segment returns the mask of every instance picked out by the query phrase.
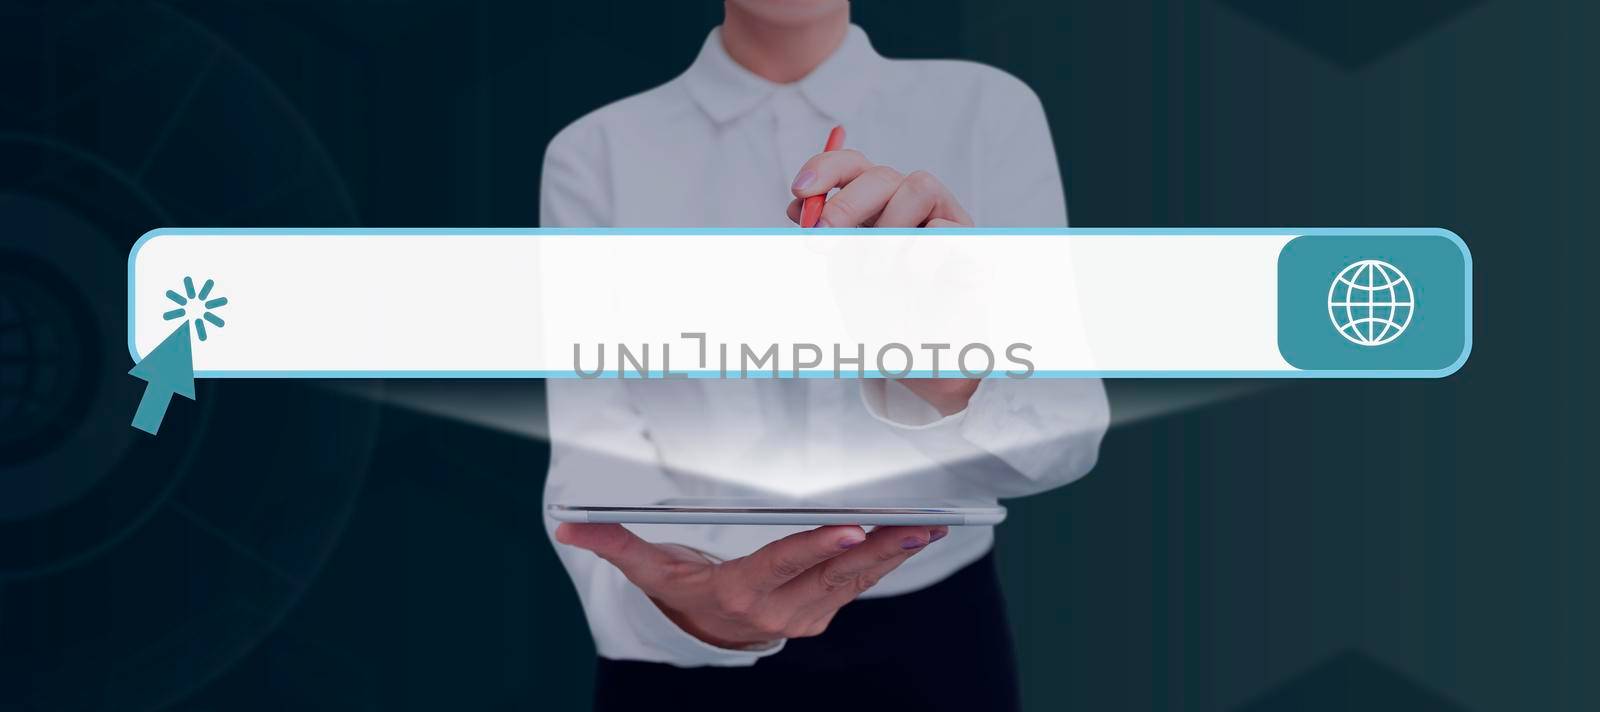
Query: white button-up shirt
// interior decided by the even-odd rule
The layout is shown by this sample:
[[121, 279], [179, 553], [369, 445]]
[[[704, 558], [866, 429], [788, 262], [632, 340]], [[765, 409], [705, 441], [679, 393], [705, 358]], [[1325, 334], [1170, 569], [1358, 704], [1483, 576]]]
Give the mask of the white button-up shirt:
[[[786, 216], [790, 181], [836, 123], [848, 127], [847, 146], [902, 172], [925, 169], [944, 182], [980, 226], [1056, 227], [1066, 225], [1066, 210], [1052, 142], [1040, 102], [1022, 82], [996, 69], [964, 61], [892, 61], [877, 54], [860, 28], [852, 26], [842, 46], [804, 80], [781, 86], [754, 75], [729, 58], [715, 29], [686, 73], [659, 87], [598, 109], [561, 131], [547, 147], [541, 193], [542, 224], [563, 227], [792, 227]], [[763, 489], [794, 493], [841, 489], [875, 500], [1022, 496], [1071, 482], [1092, 468], [1109, 414], [1099, 380], [989, 380], [983, 381], [964, 411], [945, 417], [896, 382], [875, 381], [548, 381], [547, 386], [553, 452], [545, 496], [550, 502], [649, 502], [671, 497], [742, 496]], [[735, 651], [708, 645], [682, 631], [616, 569], [587, 551], [556, 545], [579, 594], [601, 656], [690, 665], [742, 665], [777, 650]], [[933, 584], [988, 552], [994, 539], [991, 527], [952, 527], [949, 536], [911, 558], [865, 595], [893, 596]], [[781, 526], [635, 526], [646, 540], [681, 543], [723, 558], [739, 557], [796, 530]]]

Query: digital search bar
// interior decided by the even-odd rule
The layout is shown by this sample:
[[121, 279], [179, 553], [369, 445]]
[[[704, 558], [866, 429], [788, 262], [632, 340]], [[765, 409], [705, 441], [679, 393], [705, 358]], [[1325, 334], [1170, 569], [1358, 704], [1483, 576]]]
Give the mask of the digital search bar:
[[1443, 229], [974, 229], [970, 230], [626, 229], [158, 229], [139, 239], [129, 256], [129, 352], [138, 362], [183, 323], [192, 327], [194, 374], [211, 378], [432, 377], [666, 378], [1443, 377], [1463, 365], [1471, 345], [1471, 256], [1459, 237]]

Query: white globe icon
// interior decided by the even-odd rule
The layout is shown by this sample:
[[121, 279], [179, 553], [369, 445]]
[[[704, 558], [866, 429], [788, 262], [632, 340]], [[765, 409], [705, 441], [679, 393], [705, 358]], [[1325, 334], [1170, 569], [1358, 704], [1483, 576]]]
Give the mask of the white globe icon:
[[1336, 330], [1346, 339], [1361, 346], [1378, 346], [1391, 342], [1400, 336], [1411, 322], [1416, 306], [1416, 302], [1412, 284], [1398, 268], [1384, 261], [1368, 259], [1350, 264], [1339, 273], [1330, 287], [1328, 298], [1329, 316]]

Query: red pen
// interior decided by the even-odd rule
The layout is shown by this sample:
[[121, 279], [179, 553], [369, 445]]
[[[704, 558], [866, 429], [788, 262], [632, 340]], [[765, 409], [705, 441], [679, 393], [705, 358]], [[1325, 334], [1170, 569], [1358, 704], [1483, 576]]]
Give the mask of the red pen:
[[[825, 193], [806, 198], [802, 205], [800, 224], [802, 228], [811, 228], [815, 226], [819, 219], [824, 206], [825, 198]], [[843, 145], [845, 131], [843, 125], [838, 125], [831, 130], [825, 143], [824, 152], [839, 150]]]

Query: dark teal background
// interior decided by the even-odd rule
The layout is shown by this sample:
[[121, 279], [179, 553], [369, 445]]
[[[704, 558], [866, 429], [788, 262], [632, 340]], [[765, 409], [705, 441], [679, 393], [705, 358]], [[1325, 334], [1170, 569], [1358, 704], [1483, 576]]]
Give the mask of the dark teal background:
[[[1003, 67], [1034, 87], [1049, 114], [1076, 226], [1441, 226], [1461, 234], [1475, 255], [1476, 335], [1472, 360], [1444, 381], [1111, 382], [1114, 424], [1096, 472], [1067, 488], [1011, 504], [998, 554], [1017, 638], [1027, 706], [1043, 710], [1590, 710], [1600, 708], [1600, 516], [1595, 442], [1594, 210], [1600, 154], [1599, 5], [1579, 0], [928, 2], [857, 2], [856, 18], [889, 57], [962, 57]], [[555, 131], [592, 108], [668, 80], [686, 66], [722, 10], [716, 3], [279, 0], [86, 3], [0, 0], [0, 193], [29, 201], [0, 201], [0, 301], [27, 317], [0, 316], [0, 496], [68, 472], [71, 454], [105, 455], [87, 495], [0, 526], [0, 709], [565, 709], [586, 705], [593, 667], [586, 626], [536, 515], [548, 449], [538, 438], [543, 393], [539, 382], [389, 384], [387, 393], [457, 403], [473, 422], [368, 401], [336, 383], [204, 382], [198, 403], [176, 402], [159, 439], [123, 440], [140, 384], [123, 376], [123, 324], [93, 307], [121, 313], [126, 247], [155, 226], [534, 226], [542, 148]]]
[[[1468, 286], [1469, 259], [1463, 248], [1443, 233], [1388, 236], [1312, 235], [1297, 237], [1286, 244], [1278, 257], [1278, 351], [1295, 368], [1314, 370], [1408, 371], [1419, 377], [1445, 374], [1457, 367], [1469, 351]], [[1347, 339], [1337, 331], [1329, 316], [1330, 285], [1350, 265], [1364, 259], [1380, 259], [1396, 267], [1410, 282], [1415, 311], [1399, 337], [1379, 345], [1360, 345]]]

